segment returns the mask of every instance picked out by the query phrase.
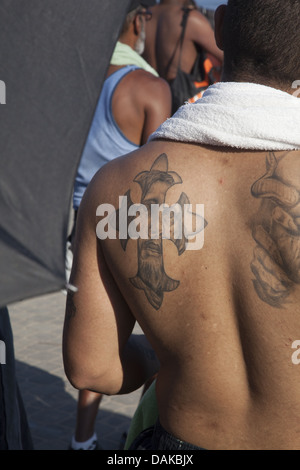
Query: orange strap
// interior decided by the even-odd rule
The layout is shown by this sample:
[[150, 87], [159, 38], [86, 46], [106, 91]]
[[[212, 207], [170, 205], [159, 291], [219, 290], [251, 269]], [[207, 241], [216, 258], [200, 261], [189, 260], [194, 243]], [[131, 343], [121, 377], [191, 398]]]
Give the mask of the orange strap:
[[203, 63], [204, 68], [205, 76], [204, 80], [200, 82], [196, 82], [196, 80], [194, 83], [197, 88], [208, 86], [211, 84], [209, 78], [209, 74], [212, 69], [213, 69], [213, 64], [207, 57]]
[[208, 58], [207, 57], [203, 63], [204, 68], [205, 76], [204, 80], [200, 82], [195, 81], [194, 84], [196, 88], [200, 88], [201, 89], [198, 93], [188, 100], [189, 103], [193, 103], [199, 99], [200, 98], [201, 98], [206, 88], [212, 84], [217, 82], [221, 79], [220, 78], [218, 71], [214, 67], [210, 59]]

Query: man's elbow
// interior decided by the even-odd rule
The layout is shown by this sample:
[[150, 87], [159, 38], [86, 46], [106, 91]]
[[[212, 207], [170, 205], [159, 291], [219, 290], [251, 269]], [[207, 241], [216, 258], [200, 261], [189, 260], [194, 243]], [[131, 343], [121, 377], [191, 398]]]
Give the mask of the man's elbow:
[[121, 388], [122, 384], [122, 380], [120, 380], [119, 374], [114, 373], [112, 369], [104, 371], [100, 373], [99, 372], [89, 371], [85, 368], [84, 369], [80, 368], [77, 370], [73, 367], [69, 368], [65, 365], [65, 370], [66, 376], [70, 383], [75, 389], [82, 390], [90, 390], [107, 395], [117, 395]]

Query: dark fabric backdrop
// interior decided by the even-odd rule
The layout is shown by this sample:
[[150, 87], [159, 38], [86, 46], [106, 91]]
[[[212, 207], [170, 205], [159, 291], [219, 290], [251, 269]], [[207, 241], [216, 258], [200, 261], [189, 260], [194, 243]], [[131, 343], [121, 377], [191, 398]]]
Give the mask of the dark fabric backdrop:
[[58, 290], [65, 285], [65, 243], [67, 235], [70, 204], [75, 174], [113, 49], [121, 28], [129, 0], [0, 0], [0, 80], [6, 84], [6, 104], [0, 104], [0, 307], [16, 301]]

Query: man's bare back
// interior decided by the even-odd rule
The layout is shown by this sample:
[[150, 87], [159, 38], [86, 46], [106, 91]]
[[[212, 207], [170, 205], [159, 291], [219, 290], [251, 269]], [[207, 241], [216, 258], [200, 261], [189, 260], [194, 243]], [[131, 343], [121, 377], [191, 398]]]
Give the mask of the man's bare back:
[[[135, 240], [128, 240], [125, 250], [120, 241], [108, 239], [100, 242], [101, 276], [112, 276], [117, 285], [113, 290], [114, 316], [109, 305], [98, 329], [96, 317], [94, 328], [98, 335], [105, 331], [107, 355], [103, 360], [113, 356], [117, 338], [108, 335], [114, 321], [123, 322], [131, 316], [140, 323], [157, 354], [161, 365], [156, 386], [160, 420], [166, 430], [181, 439], [208, 449], [244, 448], [264, 448], [274, 449], [299, 447], [298, 433], [300, 414], [299, 372], [291, 360], [293, 340], [300, 338], [299, 314], [300, 284], [297, 256], [299, 245], [299, 229], [296, 224], [300, 208], [296, 204], [291, 212], [288, 200], [300, 194], [299, 152], [260, 153], [243, 153], [230, 150], [218, 151], [194, 145], [154, 142], [126, 158], [112, 162], [98, 177], [90, 191], [88, 212], [96, 214], [96, 208], [103, 202], [119, 207], [117, 197], [129, 193], [133, 203], [140, 203], [144, 188], [138, 175], [143, 175], [144, 181], [159, 156], [164, 155], [163, 161], [154, 170], [169, 173], [170, 177], [181, 179], [166, 191], [165, 203], [175, 204], [184, 192], [195, 209], [195, 204], [204, 204], [205, 227], [203, 248], [199, 250], [184, 250], [180, 255], [172, 240], [164, 240], [160, 251], [150, 244], [142, 251]], [[94, 275], [98, 263], [91, 253], [96, 247], [96, 228], [100, 218], [90, 219], [84, 239], [94, 241], [85, 250], [91, 278], [80, 280], [80, 274], [73, 280], [80, 289], [81, 282], [90, 282], [91, 299], [85, 297], [86, 309], [91, 308], [97, 298], [103, 302], [103, 289]], [[285, 247], [286, 259], [279, 265], [275, 246], [267, 245], [268, 235]], [[147, 288], [132, 281], [153, 269], [153, 285]], [[162, 272], [176, 283], [170, 291], [161, 289], [162, 283], [156, 282]], [[153, 187], [149, 194], [153, 203], [161, 201], [161, 193]], [[294, 261], [292, 273], [283, 267], [292, 257]], [[160, 307], [155, 309], [155, 295], [162, 297]], [[122, 345], [129, 333], [124, 328], [124, 337], [118, 338]], [[122, 375], [116, 376], [117, 388], [121, 386]], [[265, 242], [264, 261], [259, 252]], [[282, 396], [287, 399], [289, 406], [282, 402]], [[116, 393], [115, 388], [103, 392]], [[288, 423], [288, 429], [283, 430], [284, 423]]]
[[[287, 0], [288, 8], [283, 11], [279, 0], [266, 4], [263, 0], [243, 1], [229, 0], [228, 5], [219, 7], [216, 17], [216, 41], [226, 51], [223, 82], [212, 86], [197, 103], [184, 106], [156, 131], [155, 138], [138, 150], [103, 167], [89, 187], [79, 212], [73, 270], [70, 281], [79, 290], [75, 293], [69, 292], [65, 326], [64, 357], [68, 378], [79, 388], [88, 388], [110, 394], [127, 393], [140, 387], [153, 373], [155, 366], [151, 351], [135, 348], [132, 332], [136, 321], [140, 324], [160, 363], [156, 385], [159, 419], [164, 431], [154, 427], [148, 440], [143, 436], [145, 447], [157, 450], [190, 449], [192, 445], [207, 449], [299, 449], [300, 396], [299, 385], [300, 370], [292, 359], [295, 345], [300, 339], [300, 138], [300, 103], [292, 83], [295, 62], [285, 60], [287, 42], [277, 40], [290, 32], [282, 26], [291, 20], [291, 11], [298, 14], [292, 20], [300, 22], [300, 8], [291, 0]], [[174, 208], [169, 217], [170, 232], [164, 230], [164, 212], [161, 226], [152, 215], [152, 208]], [[265, 69], [257, 77], [257, 63], [266, 51], [271, 55]], [[294, 57], [299, 57], [299, 37], [294, 37], [289, 46]], [[264, 32], [257, 26], [262, 21], [269, 25]], [[189, 237], [194, 230], [197, 243], [193, 245]], [[232, 18], [239, 25], [238, 30], [232, 30]], [[269, 45], [276, 42], [276, 47], [272, 52]]]
[[[179, 62], [180, 38], [182, 30], [183, 8], [184, 1], [175, 2], [171, 0], [152, 7], [152, 19], [147, 24], [147, 34], [146, 45], [144, 55], [145, 59], [158, 71], [159, 75], [169, 81], [175, 78]], [[196, 9], [191, 9], [189, 14], [183, 47], [181, 63], [181, 68], [185, 73], [190, 73], [197, 57], [197, 52], [202, 49], [207, 52], [213, 64], [218, 66], [222, 64], [223, 57], [223, 53], [216, 45], [213, 31], [208, 20]]]

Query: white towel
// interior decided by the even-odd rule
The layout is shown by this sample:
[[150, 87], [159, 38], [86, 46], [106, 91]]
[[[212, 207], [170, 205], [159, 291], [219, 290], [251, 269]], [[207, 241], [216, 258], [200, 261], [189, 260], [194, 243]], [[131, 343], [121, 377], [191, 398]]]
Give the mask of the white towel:
[[183, 105], [171, 118], [166, 120], [148, 140], [163, 139], [220, 146], [226, 146], [243, 149], [264, 150], [293, 150], [300, 149], [300, 99], [285, 92], [266, 86], [250, 83], [220, 82], [209, 87], [201, 98], [196, 103]]

